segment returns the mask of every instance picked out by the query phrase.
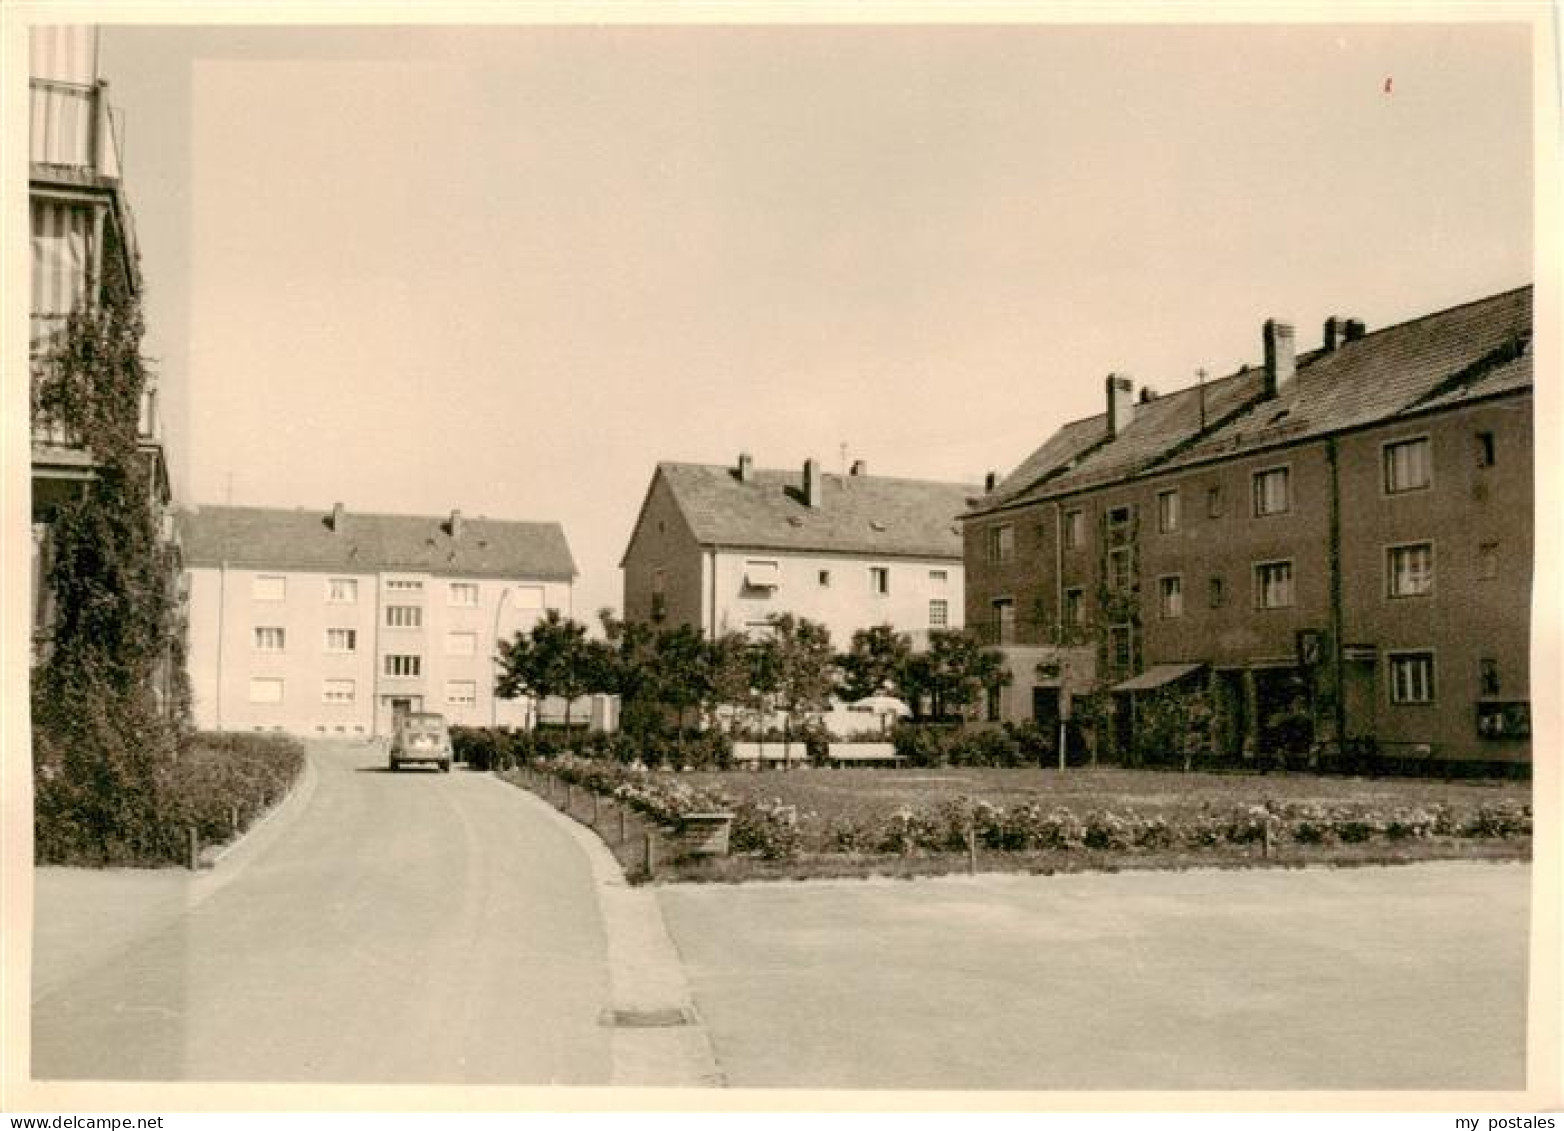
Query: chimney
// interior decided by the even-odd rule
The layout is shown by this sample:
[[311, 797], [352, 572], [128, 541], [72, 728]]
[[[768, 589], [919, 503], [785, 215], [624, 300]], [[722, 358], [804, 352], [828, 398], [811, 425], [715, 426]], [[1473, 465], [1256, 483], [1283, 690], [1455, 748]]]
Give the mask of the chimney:
[[1296, 376], [1296, 362], [1293, 326], [1272, 318], [1264, 323], [1263, 336], [1265, 367], [1265, 393], [1267, 397], [1274, 397], [1290, 388]]
[[868, 476], [866, 460], [859, 459], [853, 461], [850, 470], [850, 475], [854, 477], [859, 477]]
[[747, 452], [739, 454], [737, 465], [737, 474], [740, 482], [751, 482], [753, 478], [753, 462], [751, 454]]
[[1345, 339], [1348, 343], [1361, 340], [1367, 333], [1365, 321], [1358, 319], [1348, 319], [1346, 323]]
[[1109, 438], [1115, 437], [1130, 424], [1134, 415], [1133, 381], [1127, 375], [1110, 374], [1105, 381], [1106, 395], [1107, 429]]
[[818, 508], [822, 503], [822, 479], [818, 459], [807, 459], [804, 465], [803, 478], [803, 489], [804, 501], [808, 506]]
[[343, 503], [339, 501], [334, 504], [330, 521], [330, 526], [334, 533], [341, 532], [345, 516], [345, 508]]
[[449, 534], [453, 540], [461, 538], [463, 522], [463, 517], [460, 509], [453, 509], [450, 516], [449, 523]]
[[985, 493], [991, 494], [995, 490], [997, 483], [997, 473], [993, 471], [986, 472], [984, 483], [985, 489]]

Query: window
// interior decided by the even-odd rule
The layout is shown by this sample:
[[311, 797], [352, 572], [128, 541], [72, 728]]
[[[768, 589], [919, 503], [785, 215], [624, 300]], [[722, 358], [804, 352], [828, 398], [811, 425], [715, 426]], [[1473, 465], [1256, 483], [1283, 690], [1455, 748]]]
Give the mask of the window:
[[1494, 433], [1490, 431], [1482, 431], [1475, 434], [1475, 449], [1476, 463], [1479, 468], [1493, 467], [1496, 461], [1495, 437]]
[[1493, 658], [1482, 658], [1479, 662], [1479, 670], [1480, 692], [1481, 696], [1498, 696], [1501, 691], [1501, 685], [1497, 660]]
[[1391, 653], [1388, 658], [1391, 702], [1397, 704], [1420, 704], [1433, 702], [1435, 693], [1434, 656], [1429, 652], [1411, 652], [1407, 653]]
[[773, 636], [775, 631], [775, 625], [769, 620], [752, 620], [745, 623], [745, 633], [751, 641], [763, 641]]
[[931, 583], [942, 585], [948, 583], [948, 571], [943, 569], [929, 570], [929, 579]]
[[1131, 667], [1133, 657], [1131, 627], [1129, 624], [1117, 624], [1109, 626], [1108, 637], [1108, 657], [1110, 665], [1115, 671], [1126, 671]]
[[329, 703], [353, 703], [356, 699], [356, 685], [354, 680], [348, 679], [326, 679], [323, 685], [323, 701]]
[[1127, 506], [1116, 506], [1109, 509], [1107, 513], [1107, 528], [1110, 544], [1117, 544], [1124, 541], [1130, 536], [1131, 509]]
[[259, 704], [278, 704], [283, 702], [284, 681], [280, 678], [271, 678], [255, 677], [250, 680], [249, 687], [249, 702]]
[[1257, 472], [1254, 476], [1254, 512], [1256, 516], [1264, 516], [1286, 513], [1290, 508], [1289, 485], [1289, 469], [1284, 467]]
[[1223, 512], [1223, 496], [1222, 489], [1219, 485], [1209, 487], [1206, 494], [1207, 504], [1207, 515], [1211, 518], [1216, 518], [1221, 516]]
[[327, 588], [327, 602], [332, 603], [342, 603], [351, 604], [357, 602], [358, 590], [358, 580], [350, 578], [329, 578]]
[[274, 575], [258, 575], [252, 579], [252, 598], [259, 601], [281, 601], [286, 599], [286, 577]]
[[830, 587], [831, 581], [831, 570], [819, 570], [817, 578], [819, 587], [825, 588]]
[[1182, 578], [1178, 575], [1160, 577], [1159, 582], [1159, 599], [1160, 615], [1166, 619], [1180, 618], [1183, 612], [1182, 589]]
[[1063, 620], [1066, 626], [1083, 626], [1085, 622], [1085, 590], [1078, 587], [1065, 590], [1064, 595]]
[[1422, 489], [1430, 486], [1431, 478], [1430, 445], [1427, 437], [1414, 439], [1385, 445], [1383, 449], [1384, 467], [1384, 492], [1391, 494]]
[[930, 599], [929, 604], [929, 627], [934, 628], [943, 628], [948, 626], [948, 602], [944, 599]]
[[445, 701], [447, 705], [460, 706], [471, 706], [476, 704], [476, 682], [471, 680], [448, 680], [445, 686]]
[[479, 604], [479, 586], [474, 583], [449, 582], [448, 597], [449, 606], [474, 607]]
[[890, 587], [890, 572], [888, 567], [870, 567], [869, 574], [871, 592], [876, 595], [888, 595]]
[[1157, 497], [1158, 509], [1158, 526], [1159, 532], [1168, 533], [1178, 530], [1180, 521], [1180, 494], [1176, 489], [1159, 493]]
[[1391, 597], [1402, 597], [1427, 595], [1433, 591], [1434, 575], [1434, 562], [1433, 547], [1429, 542], [1409, 545], [1392, 547], [1387, 550], [1387, 576], [1388, 592]]
[[422, 624], [422, 608], [418, 606], [391, 605], [386, 607], [386, 626], [396, 628], [419, 628]]
[[773, 560], [750, 560], [745, 563], [744, 586], [750, 589], [774, 590], [779, 587], [780, 573], [780, 562]]
[[461, 656], [471, 656], [476, 654], [476, 645], [477, 635], [473, 632], [451, 632], [446, 635], [445, 650], [446, 655]]
[[1008, 644], [1013, 642], [1015, 620], [1013, 599], [1000, 597], [992, 602], [992, 622], [994, 629], [995, 642], [999, 644]]
[[281, 627], [268, 626], [254, 628], [253, 635], [255, 650], [265, 652], [283, 652], [285, 645], [285, 630]]
[[512, 596], [512, 603], [515, 608], [527, 610], [543, 608], [544, 602], [544, 591], [542, 586], [516, 586], [511, 590]]
[[325, 636], [325, 647], [328, 652], [341, 653], [351, 653], [356, 651], [356, 630], [348, 628], [327, 628]]
[[1477, 575], [1479, 579], [1486, 580], [1493, 579], [1498, 576], [1498, 542], [1481, 542], [1478, 548], [1477, 559]]
[[1208, 582], [1208, 601], [1210, 608], [1214, 609], [1223, 607], [1225, 603], [1225, 584], [1222, 576], [1212, 576]]
[[404, 678], [421, 676], [421, 656], [417, 655], [395, 654], [389, 654], [384, 657], [384, 675], [391, 677], [399, 677]]
[[386, 589], [390, 591], [403, 592], [423, 592], [423, 580], [409, 579], [386, 579]]
[[650, 591], [653, 597], [660, 597], [665, 595], [666, 587], [666, 570], [659, 568], [653, 571], [651, 577], [651, 584]]
[[1293, 567], [1290, 561], [1256, 564], [1255, 568], [1255, 604], [1258, 609], [1269, 609], [1293, 606]]
[[1063, 517], [1063, 542], [1065, 547], [1073, 549], [1081, 547], [1084, 543], [1084, 535], [1085, 527], [1083, 511], [1077, 509], [1064, 512]]
[[987, 535], [988, 561], [1000, 563], [1012, 561], [1014, 554], [1014, 527], [1009, 523], [989, 528]]
[[1128, 547], [1110, 550], [1107, 557], [1107, 579], [1109, 588], [1114, 591], [1122, 591], [1128, 589], [1131, 583], [1130, 552]]

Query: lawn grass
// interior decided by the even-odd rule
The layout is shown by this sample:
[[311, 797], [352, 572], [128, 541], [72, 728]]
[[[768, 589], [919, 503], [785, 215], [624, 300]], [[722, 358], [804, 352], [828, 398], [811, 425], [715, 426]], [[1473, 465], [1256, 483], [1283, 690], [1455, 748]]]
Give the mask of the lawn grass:
[[[1434, 836], [1388, 842], [1181, 847], [1015, 851], [874, 853], [835, 851], [831, 830], [841, 824], [874, 825], [902, 809], [925, 810], [956, 799], [983, 801], [1005, 808], [1029, 804], [1067, 808], [1082, 815], [1095, 811], [1133, 812], [1172, 821], [1267, 802], [1384, 809], [1449, 807], [1460, 811], [1495, 804], [1529, 805], [1531, 792], [1528, 782], [1335, 777], [1296, 773], [1207, 773], [1109, 768], [1053, 769], [944, 768], [920, 770], [828, 770], [800, 768], [786, 771], [709, 771], [653, 775], [699, 789], [720, 792], [736, 802], [776, 803], [796, 807], [800, 845], [794, 858], [770, 861], [749, 856], [675, 861], [658, 849], [657, 881], [736, 882], [751, 880], [933, 875], [971, 870], [1039, 873], [1221, 867], [1389, 864], [1448, 859], [1523, 860], [1530, 858], [1530, 836], [1488, 840]], [[645, 835], [656, 827], [628, 813], [625, 839], [619, 839], [618, 805], [603, 799], [599, 805], [599, 832], [633, 881], [646, 881]], [[572, 815], [590, 825], [584, 791], [578, 791]], [[500, 775], [520, 786], [537, 788], [537, 779], [514, 773]], [[562, 809], [564, 789], [544, 789]]]

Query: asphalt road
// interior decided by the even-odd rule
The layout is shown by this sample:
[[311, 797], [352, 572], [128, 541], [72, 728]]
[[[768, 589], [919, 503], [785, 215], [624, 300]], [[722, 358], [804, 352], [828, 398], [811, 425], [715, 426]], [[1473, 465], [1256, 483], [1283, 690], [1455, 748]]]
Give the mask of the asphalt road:
[[612, 1079], [611, 1032], [599, 1023], [610, 996], [607, 943], [588, 858], [568, 829], [516, 790], [484, 775], [427, 771], [388, 773], [379, 748], [345, 743], [314, 746], [314, 792], [281, 834], [231, 880], [82, 970], [55, 972], [33, 1004], [32, 1076], [37, 1079], [177, 1080], [445, 1084], [608, 1084]]
[[1525, 1087], [1529, 866], [1456, 863], [1383, 868], [1027, 876], [663, 887], [658, 894], [727, 1083], [734, 1087], [815, 1088], [1094, 1090], [1519, 1090]]

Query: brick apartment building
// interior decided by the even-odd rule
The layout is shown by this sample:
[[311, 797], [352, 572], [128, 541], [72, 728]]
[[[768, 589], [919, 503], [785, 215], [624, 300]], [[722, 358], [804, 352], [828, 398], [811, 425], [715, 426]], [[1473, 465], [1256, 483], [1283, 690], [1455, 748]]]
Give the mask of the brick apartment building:
[[1330, 318], [1320, 348], [1298, 354], [1291, 326], [1271, 320], [1263, 329], [1264, 363], [1160, 397], [1111, 375], [1103, 413], [1066, 425], [964, 516], [967, 618], [1005, 651], [1013, 676], [993, 714], [1055, 728], [1084, 693], [1111, 692], [1097, 748], [1130, 752], [1147, 734], [1145, 706], [1153, 700], [1203, 704], [1198, 743], [1219, 753], [1248, 755], [1285, 748], [1348, 749], [1388, 757], [1515, 765], [1529, 763], [1529, 610], [1533, 554], [1532, 295], [1528, 286], [1370, 333], [1358, 319]]

